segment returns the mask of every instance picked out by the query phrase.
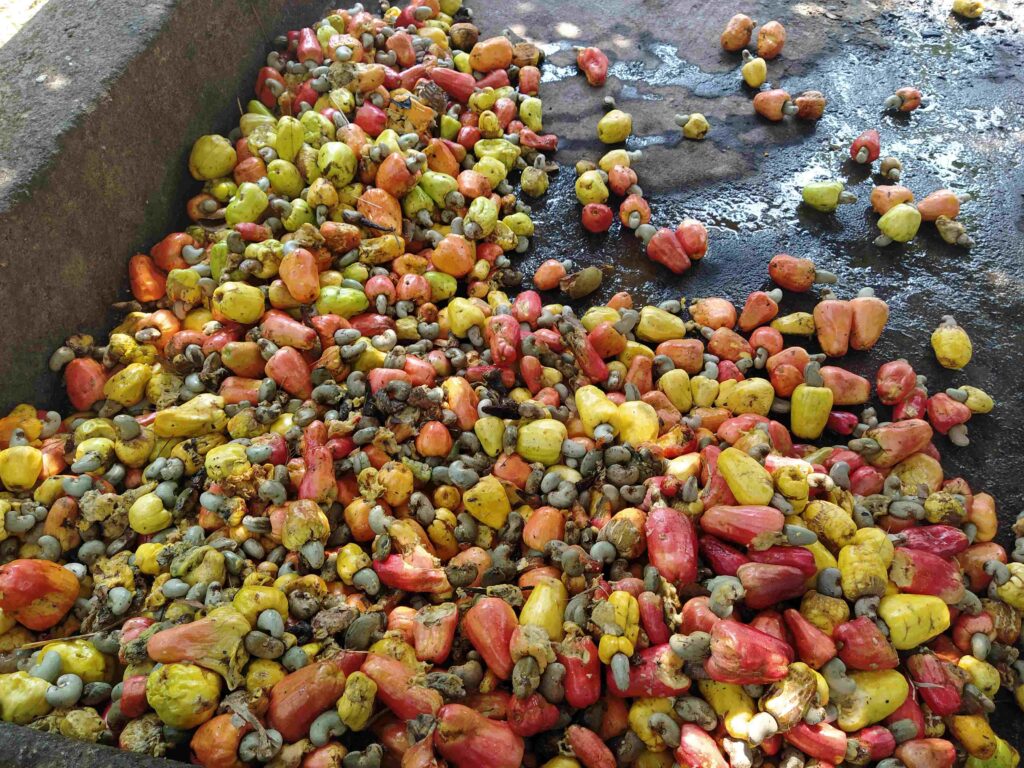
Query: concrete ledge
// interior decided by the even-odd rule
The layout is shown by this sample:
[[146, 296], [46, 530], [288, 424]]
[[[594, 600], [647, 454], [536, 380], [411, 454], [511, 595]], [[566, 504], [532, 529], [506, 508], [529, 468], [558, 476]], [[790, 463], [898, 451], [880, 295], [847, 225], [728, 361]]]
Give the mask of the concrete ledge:
[[147, 757], [109, 747], [89, 744], [42, 732], [30, 730], [0, 722], [0, 768], [92, 768], [174, 768], [185, 764], [160, 758]]
[[145, 249], [181, 222], [182, 203], [195, 187], [185, 167], [192, 139], [214, 129], [231, 130], [240, 100], [244, 105], [272, 35], [317, 15], [322, 4], [304, 0], [147, 0], [143, 2], [96, 0], [87, 4], [49, 2], [0, 52], [0, 71], [17, 74], [0, 81], [0, 302], [0, 369], [4, 374], [0, 413], [19, 402], [59, 404], [62, 397], [58, 378], [46, 370], [47, 355], [72, 331], [98, 332], [108, 326], [108, 305], [122, 297], [129, 249]]

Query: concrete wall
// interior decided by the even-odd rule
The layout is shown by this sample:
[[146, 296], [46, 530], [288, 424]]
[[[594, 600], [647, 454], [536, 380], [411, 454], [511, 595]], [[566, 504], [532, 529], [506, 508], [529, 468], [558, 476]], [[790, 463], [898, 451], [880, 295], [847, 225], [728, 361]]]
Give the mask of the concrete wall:
[[109, 747], [87, 744], [58, 736], [31, 730], [6, 723], [0, 723], [0, 768], [172, 768], [185, 765], [176, 761], [142, 756]]
[[98, 332], [110, 326], [109, 304], [128, 297], [125, 266], [133, 251], [144, 250], [182, 221], [182, 205], [196, 189], [185, 166], [192, 139], [213, 129], [227, 131], [235, 124], [239, 99], [244, 105], [273, 35], [317, 16], [324, 5], [306, 0], [172, 0], [64, 2], [52, 0], [0, 52], [0, 71], [9, 74], [0, 83], [0, 412], [21, 401], [53, 405], [61, 403], [59, 380], [45, 367], [49, 353], [74, 331]]

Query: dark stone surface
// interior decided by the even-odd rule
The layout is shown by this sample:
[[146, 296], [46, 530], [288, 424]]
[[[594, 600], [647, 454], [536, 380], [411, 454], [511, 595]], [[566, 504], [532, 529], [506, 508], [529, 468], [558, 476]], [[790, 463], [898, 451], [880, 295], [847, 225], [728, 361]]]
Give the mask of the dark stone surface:
[[[992, 492], [1007, 523], [1024, 507], [1024, 493], [1015, 475], [1024, 416], [1017, 376], [1024, 319], [1024, 143], [1020, 129], [1024, 115], [1024, 8], [1006, 3], [979, 22], [966, 23], [944, 13], [947, 4], [918, 0], [890, 3], [749, 3], [743, 9], [757, 20], [779, 19], [790, 33], [783, 56], [769, 63], [769, 81], [795, 94], [808, 88], [825, 91], [830, 103], [820, 123], [769, 123], [752, 112], [749, 93], [735, 69], [739, 59], [717, 47], [718, 34], [736, 7], [726, 4], [644, 2], [638, 29], [621, 24], [618, 3], [573, 0], [559, 4], [555, 21], [527, 18], [521, 23], [540, 39], [563, 18], [580, 29], [579, 38], [550, 45], [545, 73], [545, 128], [564, 136], [557, 158], [565, 169], [554, 178], [546, 199], [534, 207], [539, 232], [523, 266], [528, 275], [546, 257], [571, 258], [577, 264], [613, 264], [614, 274], [586, 304], [627, 288], [646, 301], [720, 295], [741, 306], [749, 291], [768, 288], [767, 261], [779, 251], [807, 257], [839, 275], [838, 296], [848, 298], [867, 285], [890, 304], [891, 318], [879, 344], [869, 353], [851, 353], [840, 364], [870, 376], [883, 361], [906, 356], [935, 392], [964, 383], [982, 387], [998, 400], [996, 412], [970, 421], [971, 447], [961, 450], [937, 437], [949, 475], [962, 474], [977, 489]], [[614, 94], [621, 108], [633, 113], [635, 135], [626, 144], [645, 153], [635, 166], [658, 225], [672, 225], [691, 214], [711, 227], [709, 256], [679, 277], [643, 257], [638, 241], [615, 226], [606, 236], [584, 232], [572, 194], [574, 161], [603, 154], [594, 129], [605, 94]], [[871, 244], [878, 231], [868, 201], [873, 183], [866, 171], [849, 160], [849, 141], [869, 126], [881, 130], [883, 155], [894, 154], [905, 164], [903, 182], [920, 197], [943, 186], [972, 196], [960, 214], [977, 243], [970, 251], [946, 245], [927, 222], [914, 242], [880, 249]], [[938, 367], [928, 340], [943, 314], [954, 314], [971, 335], [975, 349], [972, 361], [962, 373]], [[808, 180], [840, 178], [861, 201], [828, 216], [800, 206], [800, 186]], [[614, 59], [607, 86], [595, 91], [574, 73], [572, 43], [599, 43]], [[926, 105], [910, 115], [881, 113], [881, 102], [898, 87], [917, 84], [926, 95]], [[704, 112], [713, 128], [704, 142], [685, 141], [672, 124], [673, 113]], [[786, 294], [782, 312], [812, 308], [814, 296]], [[519, 4], [501, 5], [494, 28], [514, 23]]]
[[185, 765], [180, 762], [138, 755], [111, 747], [87, 744], [51, 734], [39, 732], [5, 723], [0, 723], [0, 768], [171, 768]]
[[[891, 304], [891, 320], [879, 346], [869, 354], [855, 353], [841, 363], [865, 374], [892, 357], [906, 356], [937, 390], [967, 382], [996, 396], [997, 412], [971, 420], [972, 447], [959, 450], [938, 438], [948, 471], [995, 495], [1005, 524], [1024, 506], [1019, 473], [1022, 405], [1017, 382], [1024, 306], [1024, 174], [1021, 127], [1024, 123], [1024, 10], [1011, 0], [993, 0], [980, 22], [964, 22], [946, 14], [946, 0], [746, 2], [741, 9], [760, 21], [778, 18], [790, 33], [784, 55], [769, 65], [769, 80], [791, 91], [822, 89], [831, 102], [819, 124], [769, 124], [752, 113], [749, 93], [736, 72], [739, 57], [721, 51], [716, 40], [726, 20], [739, 6], [695, 0], [566, 0], [562, 2], [477, 0], [473, 4], [486, 35], [508, 27], [546, 44], [545, 128], [563, 137], [558, 159], [565, 167], [535, 211], [539, 232], [523, 265], [527, 274], [546, 257], [615, 265], [596, 300], [628, 288], [640, 300], [723, 295], [741, 304], [748, 291], [769, 286], [766, 263], [777, 251], [806, 256], [840, 275], [839, 295], [847, 298], [866, 284]], [[236, 97], [244, 102], [269, 37], [317, 16], [321, 3], [268, 0], [152, 2], [141, 5], [99, 0], [87, 9], [54, 0], [0, 53], [2, 71], [26, 73], [0, 82], [0, 373], [0, 410], [28, 398], [40, 404], [59, 404], [56, 378], [44, 369], [48, 353], [71, 331], [108, 328], [107, 304], [125, 296], [124, 266], [132, 253], [148, 247], [179, 221], [183, 202], [197, 188], [184, 167], [189, 147], [198, 134], [232, 128]], [[578, 224], [571, 165], [582, 156], [596, 160], [604, 150], [593, 130], [607, 93], [634, 115], [635, 136], [627, 144], [646, 153], [636, 167], [658, 224], [672, 225], [685, 214], [702, 218], [711, 226], [711, 255], [680, 278], [645, 260], [630, 234], [587, 235]], [[896, 154], [905, 164], [904, 183], [921, 196], [943, 185], [974, 196], [961, 213], [978, 245], [970, 251], [945, 246], [927, 223], [913, 244], [876, 249], [869, 176], [846, 161], [849, 141], [868, 126], [881, 129], [884, 154]], [[95, 763], [80, 746], [19, 756], [42, 737], [6, 726], [0, 729], [0, 765], [120, 765], [105, 753]], [[928, 344], [929, 332], [945, 313], [954, 313], [975, 341], [975, 358], [963, 373], [938, 369]], [[828, 217], [799, 207], [799, 184], [829, 177], [842, 178], [862, 201]], [[575, 72], [572, 44], [600, 44], [614, 60], [609, 83], [601, 90], [590, 89]], [[922, 88], [928, 105], [909, 116], [882, 115], [881, 101], [906, 83]], [[703, 143], [685, 142], [672, 123], [673, 113], [704, 112], [714, 127]], [[1024, 739], [1018, 712], [1008, 699], [1001, 699], [996, 729], [1018, 746]], [[783, 311], [809, 308], [812, 298], [787, 296]], [[68, 85], [51, 87], [63, 72]]]

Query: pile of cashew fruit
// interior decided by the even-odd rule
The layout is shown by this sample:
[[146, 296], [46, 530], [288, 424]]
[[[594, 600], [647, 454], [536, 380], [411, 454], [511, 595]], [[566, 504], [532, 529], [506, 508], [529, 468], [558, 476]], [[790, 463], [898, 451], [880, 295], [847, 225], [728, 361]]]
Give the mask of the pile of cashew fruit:
[[[1002, 688], [1024, 703], [1019, 641], [1024, 603], [1024, 537], [1010, 553], [997, 542], [996, 501], [963, 478], [945, 476], [939, 453], [967, 443], [967, 421], [994, 408], [988, 394], [967, 384], [932, 393], [907, 359], [888, 361], [871, 381], [838, 365], [848, 350], [869, 351], [884, 331], [890, 309], [868, 290], [852, 297], [809, 260], [779, 253], [767, 265], [774, 289], [752, 292], [739, 308], [724, 297], [637, 307], [627, 292], [581, 312], [521, 285], [514, 263], [533, 235], [533, 221], [514, 189], [543, 193], [558, 139], [543, 132], [538, 47], [524, 41], [482, 36], [459, 0], [418, 0], [375, 16], [360, 8], [339, 10], [276, 41], [236, 132], [196, 140], [188, 166], [202, 188], [185, 206], [192, 224], [130, 259], [131, 299], [107, 339], [73, 335], [50, 359], [66, 384], [69, 415], [21, 404], [0, 420], [0, 719], [63, 736], [215, 768], [477, 768], [734, 768], [880, 765], [886, 768], [1014, 768], [1018, 751], [988, 725]], [[942, 365], [962, 369], [973, 354], [966, 331], [947, 317], [931, 339]], [[707, 250], [706, 231], [686, 222], [651, 236], [675, 262]], [[811, 312], [781, 312], [785, 293], [810, 291], [816, 282], [834, 285]], [[636, 182], [627, 152], [616, 150], [607, 177], [625, 195]], [[608, 62], [588, 52], [583, 70], [602, 83]], [[565, 274], [548, 264], [543, 290], [553, 290]]]

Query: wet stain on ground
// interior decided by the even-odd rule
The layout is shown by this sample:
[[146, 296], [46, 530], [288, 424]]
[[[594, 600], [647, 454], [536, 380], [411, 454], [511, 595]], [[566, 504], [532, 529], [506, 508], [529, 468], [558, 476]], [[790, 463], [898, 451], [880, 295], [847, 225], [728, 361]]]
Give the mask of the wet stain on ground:
[[[586, 31], [574, 40], [543, 41], [555, 26], [549, 13], [535, 10], [519, 21], [538, 42], [548, 42], [544, 84], [545, 128], [563, 138], [556, 158], [561, 166], [545, 199], [533, 205], [539, 232], [522, 266], [527, 277], [546, 258], [570, 259], [575, 267], [612, 262], [616, 271], [581, 307], [628, 289], [640, 303], [720, 294], [740, 305], [750, 291], [770, 287], [766, 266], [772, 255], [782, 252], [808, 257], [839, 276], [838, 295], [848, 298], [867, 285], [890, 304], [891, 318], [879, 345], [869, 353], [853, 353], [841, 364], [868, 376], [884, 361], [904, 356], [928, 378], [930, 392], [968, 383], [988, 390], [998, 401], [996, 412], [970, 421], [971, 446], [961, 450], [938, 437], [946, 470], [995, 495], [1008, 544], [1008, 526], [1024, 508], [1024, 492], [1018, 478], [1024, 402], [1018, 384], [1024, 338], [1024, 127], [1024, 7], [996, 3], [981, 21], [967, 22], [949, 15], [947, 1], [884, 3], [745, 3], [741, 9], [728, 4], [641, 3], [632, 33], [619, 23], [624, 2], [569, 3], [558, 7], [557, 17], [572, 19]], [[694, 216], [710, 226], [710, 255], [681, 277], [647, 260], [638, 241], [616, 223], [607, 235], [591, 235], [581, 228], [573, 191], [575, 162], [583, 157], [596, 161], [607, 148], [596, 140], [595, 126], [607, 94], [633, 115], [634, 133], [625, 146], [645, 153], [634, 165], [658, 226], [673, 226], [684, 216]], [[927, 222], [914, 242], [880, 249], [871, 244], [878, 231], [868, 200], [876, 178], [848, 158], [849, 141], [869, 126], [882, 132], [882, 155], [895, 155], [905, 164], [902, 182], [919, 198], [942, 186], [970, 196], [960, 215], [977, 245], [969, 250], [947, 245]], [[728, 17], [740, 9], [759, 21], [779, 19], [790, 34], [783, 56], [769, 63], [769, 82], [794, 94], [807, 89], [823, 90], [830, 103], [819, 123], [770, 123], [753, 114], [750, 90], [738, 75], [739, 56], [721, 51], [717, 38]], [[944, 314], [953, 314], [973, 337], [975, 357], [962, 373], [940, 368], [931, 353], [928, 336]], [[799, 188], [809, 180], [841, 179], [860, 200], [829, 216], [801, 206]], [[600, 46], [614, 59], [606, 87], [592, 90], [574, 70], [572, 44]], [[883, 99], [903, 85], [917, 85], [927, 97], [924, 107], [910, 114], [882, 112]], [[704, 142], [685, 141], [673, 122], [674, 113], [705, 113], [713, 128]], [[996, 713], [999, 732], [1019, 744], [1024, 737], [1014, 706]], [[810, 310], [815, 297], [787, 294], [782, 311]], [[502, 24], [482, 8], [480, 16], [496, 25]], [[517, 14], [514, 4], [496, 13]]]

